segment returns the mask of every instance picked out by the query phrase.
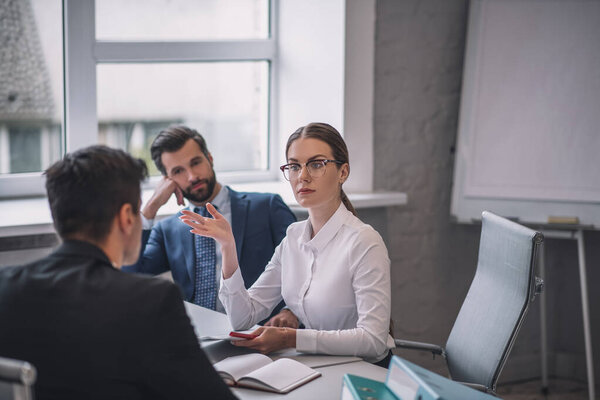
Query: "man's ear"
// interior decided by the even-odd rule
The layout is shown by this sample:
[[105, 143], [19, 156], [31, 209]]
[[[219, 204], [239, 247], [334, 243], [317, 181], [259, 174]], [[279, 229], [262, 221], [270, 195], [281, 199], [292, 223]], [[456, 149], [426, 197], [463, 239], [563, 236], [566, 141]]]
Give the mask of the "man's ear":
[[135, 218], [131, 204], [125, 202], [121, 207], [117, 216], [118, 224], [120, 231], [128, 235], [132, 232], [134, 226]]
[[209, 152], [207, 152], [206, 157], [209, 161], [212, 168], [213, 164], [214, 166], [213, 162], [213, 158], [211, 153]]

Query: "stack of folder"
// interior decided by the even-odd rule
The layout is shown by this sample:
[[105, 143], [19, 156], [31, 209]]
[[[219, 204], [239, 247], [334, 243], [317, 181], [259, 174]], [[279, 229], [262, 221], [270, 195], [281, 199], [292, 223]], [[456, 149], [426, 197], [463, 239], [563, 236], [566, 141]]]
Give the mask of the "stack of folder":
[[386, 381], [381, 382], [349, 374], [344, 375], [342, 390], [342, 400], [466, 400], [489, 400], [498, 398], [471, 388], [441, 376], [396, 356], [391, 360]]

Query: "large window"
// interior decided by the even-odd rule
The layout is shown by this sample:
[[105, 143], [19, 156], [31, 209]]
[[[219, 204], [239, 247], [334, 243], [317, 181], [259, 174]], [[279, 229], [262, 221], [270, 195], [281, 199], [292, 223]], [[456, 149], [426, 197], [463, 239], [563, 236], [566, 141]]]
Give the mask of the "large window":
[[[130, 0], [126, 2], [118, 0], [95, 0], [95, 37], [107, 46], [130, 45], [132, 51], [141, 50], [144, 43], [154, 43], [156, 49], [145, 50], [135, 62], [101, 62], [97, 66], [97, 113], [100, 143], [122, 148], [146, 160], [153, 174], [159, 174], [150, 160], [149, 145], [160, 130], [171, 124], [184, 124], [199, 130], [206, 140], [215, 161], [215, 168], [222, 172], [240, 172], [249, 173], [268, 170], [269, 96], [269, 59], [248, 61], [238, 54], [237, 59], [225, 61], [218, 56], [208, 56], [207, 52], [194, 60], [184, 50], [162, 63], [161, 45], [178, 44], [183, 47], [211, 43], [215, 52], [222, 45], [251, 40], [269, 40], [269, 0]], [[229, 54], [236, 57], [235, 51]]]
[[159, 173], [151, 162], [149, 152], [150, 144], [160, 130], [171, 124], [181, 123], [195, 128], [203, 134], [215, 161], [215, 168], [220, 171], [265, 171], [268, 166], [268, 109], [269, 67], [266, 61], [247, 62], [177, 63], [141, 63], [99, 64], [97, 68], [97, 102], [99, 129], [99, 142], [115, 147], [119, 147], [145, 159], [155, 175]]
[[44, 193], [41, 171], [68, 151], [99, 143], [121, 148], [147, 161], [153, 173], [157, 174], [149, 156], [149, 145], [159, 131], [172, 124], [185, 124], [200, 131], [206, 138], [221, 180], [230, 182], [260, 180], [277, 176], [273, 160], [273, 146], [277, 144], [270, 132], [272, 123], [271, 99], [275, 53], [273, 0], [5, 0], [0, 3], [2, 18], [0, 22], [3, 50], [0, 61], [0, 198]]
[[96, 0], [95, 5], [96, 36], [97, 40], [122, 41], [191, 41], [265, 39], [269, 38], [269, 0], [104, 0]]

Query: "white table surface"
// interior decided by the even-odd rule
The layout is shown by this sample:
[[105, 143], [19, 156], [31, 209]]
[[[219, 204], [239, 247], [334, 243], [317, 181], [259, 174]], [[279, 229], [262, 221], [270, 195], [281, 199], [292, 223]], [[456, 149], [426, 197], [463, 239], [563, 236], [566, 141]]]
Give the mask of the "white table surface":
[[[388, 370], [364, 361], [356, 361], [347, 363], [317, 368], [314, 368], [321, 372], [322, 376], [284, 395], [249, 389], [233, 388], [233, 392], [241, 399], [246, 400], [254, 399], [277, 398], [284, 396], [286, 400], [303, 399], [321, 400], [332, 399], [340, 399], [343, 374], [348, 373], [358, 375], [381, 381], [385, 380]], [[208, 335], [222, 335], [231, 331], [231, 326], [225, 314], [203, 308], [186, 302], [186, 308], [198, 337]], [[216, 341], [214, 342], [202, 342], [201, 345], [211, 362], [215, 363], [226, 357], [248, 353], [248, 349], [233, 346], [227, 341]]]

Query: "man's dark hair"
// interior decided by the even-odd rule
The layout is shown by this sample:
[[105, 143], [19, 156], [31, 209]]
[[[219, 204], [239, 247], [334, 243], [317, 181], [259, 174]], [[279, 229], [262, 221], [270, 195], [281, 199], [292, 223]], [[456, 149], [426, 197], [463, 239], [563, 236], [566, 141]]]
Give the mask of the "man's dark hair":
[[140, 183], [149, 175], [144, 160], [134, 158], [124, 151], [100, 145], [95, 145], [65, 155], [63, 159], [55, 163], [45, 171], [47, 193], [55, 228], [61, 238], [67, 238], [74, 234], [81, 234], [86, 238], [99, 241], [105, 239], [109, 232], [114, 218], [124, 204], [131, 204], [133, 212], [138, 213], [140, 194]]
[[181, 125], [174, 126], [171, 126], [160, 132], [154, 140], [151, 146], [151, 156], [158, 170], [165, 176], [168, 175], [161, 160], [161, 157], [164, 152], [174, 152], [182, 148], [188, 140], [192, 139], [199, 145], [202, 152], [207, 158], [209, 154], [205, 140], [197, 131], [188, 127]]

